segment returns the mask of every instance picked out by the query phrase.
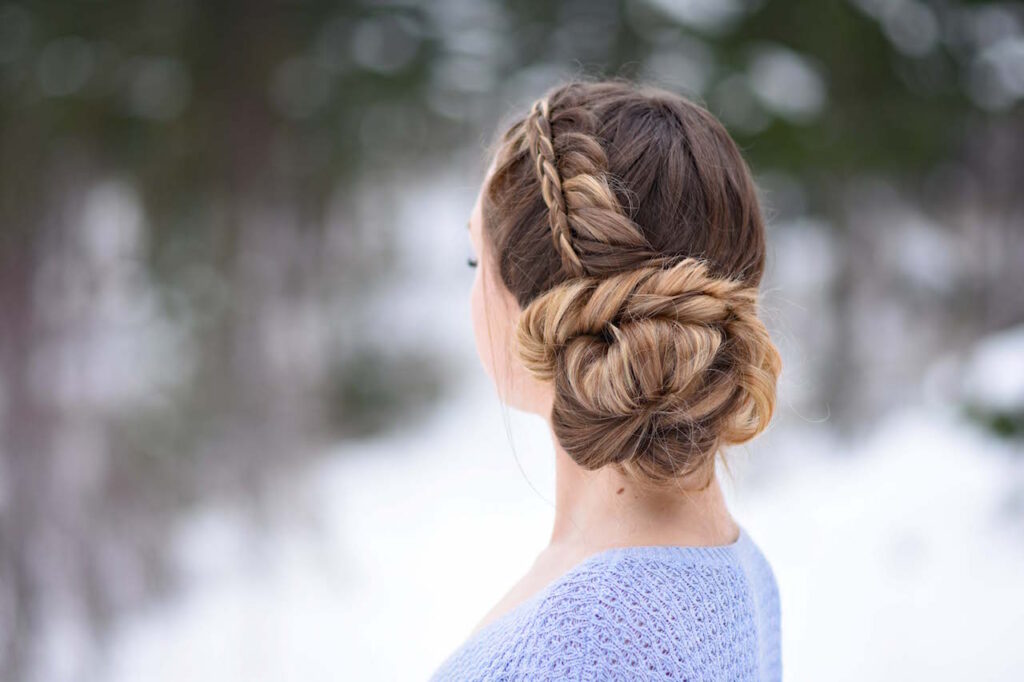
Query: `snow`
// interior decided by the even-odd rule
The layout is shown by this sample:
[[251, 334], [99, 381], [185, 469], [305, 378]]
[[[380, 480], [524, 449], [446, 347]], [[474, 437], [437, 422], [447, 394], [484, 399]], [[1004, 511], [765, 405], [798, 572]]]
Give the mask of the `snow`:
[[1024, 410], [1024, 325], [1020, 325], [990, 336], [975, 347], [968, 360], [963, 374], [962, 389], [965, 399], [974, 404], [996, 410]]
[[[384, 680], [425, 678], [529, 565], [549, 533], [553, 484], [551, 441], [541, 419], [502, 408], [482, 380], [472, 380], [420, 427], [341, 447], [301, 476], [280, 503], [293, 509], [259, 534], [229, 509], [206, 509], [183, 525], [176, 552], [189, 579], [187, 589], [167, 603], [123, 621], [113, 638], [107, 680]], [[841, 444], [823, 426], [784, 425], [736, 454], [724, 483], [733, 510], [774, 564], [782, 596], [784, 664], [790, 680], [1009, 679], [1024, 663], [1024, 523], [1005, 509], [1024, 482], [1024, 470], [1010, 443], [994, 440], [938, 405], [892, 413], [864, 442]]]

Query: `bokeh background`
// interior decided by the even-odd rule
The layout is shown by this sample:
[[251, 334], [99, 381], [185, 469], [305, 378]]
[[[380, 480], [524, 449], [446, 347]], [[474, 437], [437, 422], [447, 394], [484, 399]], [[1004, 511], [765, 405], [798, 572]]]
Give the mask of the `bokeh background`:
[[475, 356], [469, 319], [468, 219], [497, 126], [552, 84], [573, 76], [614, 75], [646, 80], [688, 95], [720, 117], [746, 154], [762, 192], [770, 244], [762, 310], [785, 361], [777, 418], [761, 438], [733, 452], [726, 485], [733, 511], [774, 563], [782, 594], [784, 665], [787, 680], [1021, 679], [1024, 655], [1024, 5], [956, 0], [473, 0], [328, 2], [247, 0], [21, 1], [0, 3], [0, 678], [6, 680], [408, 680], [425, 678], [528, 566], [551, 532], [552, 449], [543, 421], [501, 407]]

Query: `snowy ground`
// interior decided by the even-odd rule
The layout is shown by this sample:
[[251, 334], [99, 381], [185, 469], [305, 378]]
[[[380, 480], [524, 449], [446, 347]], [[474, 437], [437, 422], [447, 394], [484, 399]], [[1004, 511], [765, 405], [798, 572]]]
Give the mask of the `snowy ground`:
[[[502, 410], [486, 384], [472, 380], [428, 422], [404, 433], [341, 448], [282, 491], [281, 513], [273, 528], [257, 532], [229, 510], [210, 509], [183, 524], [177, 554], [191, 578], [188, 589], [173, 601], [123, 621], [112, 641], [108, 680], [408, 680], [425, 678], [526, 568], [547, 537], [551, 515], [551, 447], [541, 420], [510, 411], [507, 432]], [[786, 680], [1012, 679], [1024, 664], [1024, 526], [1009, 506], [1021, 489], [1020, 457], [937, 406], [891, 415], [864, 443], [842, 446], [820, 428], [779, 426], [734, 457], [733, 478], [727, 487], [734, 512], [773, 562], [781, 588]]]

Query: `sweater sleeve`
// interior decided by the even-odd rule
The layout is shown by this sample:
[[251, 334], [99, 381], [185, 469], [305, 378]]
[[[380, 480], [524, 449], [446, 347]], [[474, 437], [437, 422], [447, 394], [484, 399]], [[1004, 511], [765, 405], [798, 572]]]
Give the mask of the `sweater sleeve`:
[[620, 575], [597, 574], [591, 577], [592, 593], [582, 614], [585, 622], [581, 631], [582, 643], [582, 659], [577, 679], [581, 682], [615, 681], [663, 679], [665, 672], [678, 669], [678, 661], [666, 660], [674, 653], [668, 642], [668, 631], [660, 618], [665, 615], [660, 612], [657, 599], [651, 599], [655, 588], [642, 582], [633, 581]]
[[649, 599], [652, 592], [650, 586], [634, 582], [627, 576], [604, 570], [583, 573], [549, 593], [539, 606], [522, 660], [521, 678], [530, 680], [592, 682], [661, 678], [664, 670], [678, 670], [678, 662], [658, 661], [657, 646], [661, 647], [663, 658], [673, 653], [657, 633], [666, 634], [665, 625], [658, 622], [656, 600]]

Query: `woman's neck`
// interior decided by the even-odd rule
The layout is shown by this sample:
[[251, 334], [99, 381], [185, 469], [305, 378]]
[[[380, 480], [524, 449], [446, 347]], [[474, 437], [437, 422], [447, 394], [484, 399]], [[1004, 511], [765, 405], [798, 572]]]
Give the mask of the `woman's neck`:
[[551, 547], [592, 552], [612, 547], [634, 545], [729, 545], [738, 537], [739, 529], [729, 512], [716, 476], [704, 490], [694, 490], [700, 486], [683, 480], [680, 487], [654, 491], [640, 487], [609, 467], [596, 471], [588, 471], [577, 465], [561, 446], [551, 431], [555, 447], [556, 468], [555, 517], [550, 543]]

